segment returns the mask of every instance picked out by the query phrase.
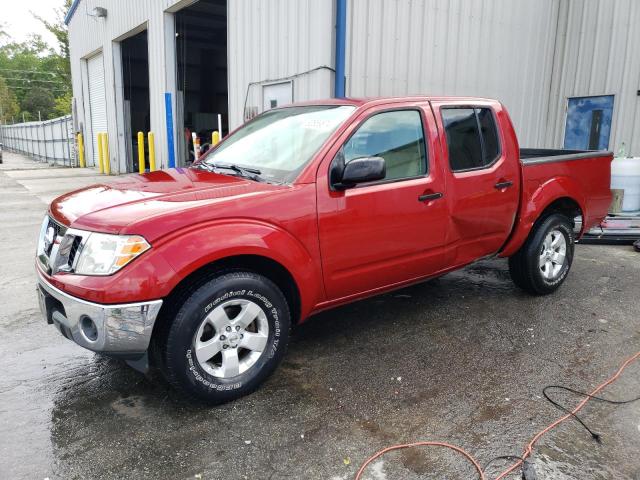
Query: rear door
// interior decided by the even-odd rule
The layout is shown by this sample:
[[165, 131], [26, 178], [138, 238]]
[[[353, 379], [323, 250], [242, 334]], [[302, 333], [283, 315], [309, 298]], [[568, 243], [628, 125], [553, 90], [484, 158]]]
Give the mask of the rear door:
[[[366, 111], [344, 133], [325, 158], [318, 171], [317, 184], [319, 234], [326, 291], [329, 300], [347, 297], [429, 275], [441, 270], [445, 264], [444, 247], [448, 223], [443, 178], [440, 167], [434, 161], [436, 156], [433, 144], [438, 135], [428, 105], [418, 105], [394, 108], [388, 105], [379, 106]], [[347, 162], [360, 157], [379, 156], [385, 159], [387, 176], [384, 180], [360, 185], [346, 190], [331, 190], [328, 174], [329, 166], [341, 149]]]
[[505, 148], [507, 143], [502, 132], [511, 126], [505, 113], [499, 122], [501, 108], [491, 103], [433, 102], [434, 113], [439, 127], [445, 167], [450, 218], [449, 245], [452, 265], [460, 265], [497, 252], [506, 241], [512, 230], [519, 202], [520, 172], [519, 158], [516, 152], [511, 152], [515, 139]]

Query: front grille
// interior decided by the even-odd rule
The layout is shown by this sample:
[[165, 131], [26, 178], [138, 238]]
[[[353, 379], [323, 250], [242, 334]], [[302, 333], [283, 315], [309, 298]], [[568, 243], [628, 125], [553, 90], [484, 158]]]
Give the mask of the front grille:
[[52, 218], [48, 216], [43, 221], [43, 223], [38, 241], [37, 257], [41, 265], [46, 272], [50, 274], [60, 270], [64, 270], [68, 262], [70, 252], [76, 236], [67, 235], [67, 227], [57, 222]]
[[73, 266], [75, 259], [77, 253], [80, 247], [82, 241], [82, 237], [78, 236], [74, 236], [74, 239], [71, 246], [68, 258], [68, 264], [70, 267]]
[[50, 262], [53, 267], [53, 273], [60, 271], [70, 272], [73, 266], [75, 257], [83, 237], [68, 232], [61, 241], [55, 258]]
[[50, 257], [53, 249], [56, 244], [62, 239], [66, 231], [66, 227], [65, 227], [49, 217], [49, 221], [45, 235], [49, 235], [50, 228], [54, 234], [52, 235], [53, 241], [51, 242], [45, 242], [45, 253]]

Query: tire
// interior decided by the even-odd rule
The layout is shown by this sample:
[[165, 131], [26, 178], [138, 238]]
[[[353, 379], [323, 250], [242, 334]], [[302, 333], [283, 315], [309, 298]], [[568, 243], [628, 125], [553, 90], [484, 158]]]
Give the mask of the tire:
[[524, 244], [516, 254], [509, 258], [509, 269], [511, 277], [515, 284], [522, 289], [534, 295], [547, 295], [557, 290], [564, 281], [571, 267], [574, 253], [575, 236], [573, 230], [572, 220], [561, 214], [555, 213], [546, 217], [537, 223]]
[[233, 400], [253, 392], [276, 368], [284, 356], [288, 342], [291, 322], [290, 310], [285, 297], [277, 286], [264, 276], [251, 272], [232, 271], [220, 274], [212, 279], [193, 287], [183, 296], [184, 300], [172, 322], [168, 324], [158, 342], [161, 369], [170, 384], [189, 398], [209, 404], [219, 404]]

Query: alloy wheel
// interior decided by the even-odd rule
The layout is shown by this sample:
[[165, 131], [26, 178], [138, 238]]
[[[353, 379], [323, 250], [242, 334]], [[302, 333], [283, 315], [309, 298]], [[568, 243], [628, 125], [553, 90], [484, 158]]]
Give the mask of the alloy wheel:
[[542, 244], [539, 260], [539, 267], [543, 277], [547, 280], [554, 280], [559, 276], [566, 259], [567, 242], [565, 236], [560, 230], [554, 229], [547, 234]]
[[248, 299], [235, 299], [220, 304], [207, 314], [198, 329], [194, 339], [194, 345], [195, 355], [200, 366], [209, 374], [218, 378], [232, 378], [249, 370], [258, 360], [266, 349], [269, 332], [269, 324], [265, 313], [259, 305]]

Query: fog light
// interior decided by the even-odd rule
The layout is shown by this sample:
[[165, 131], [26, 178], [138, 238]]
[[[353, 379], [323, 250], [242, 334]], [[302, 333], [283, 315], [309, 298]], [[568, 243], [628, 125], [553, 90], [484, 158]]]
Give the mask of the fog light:
[[83, 316], [80, 321], [80, 326], [81, 330], [84, 335], [88, 340], [93, 342], [98, 339], [98, 331], [96, 325], [92, 319], [87, 316]]

